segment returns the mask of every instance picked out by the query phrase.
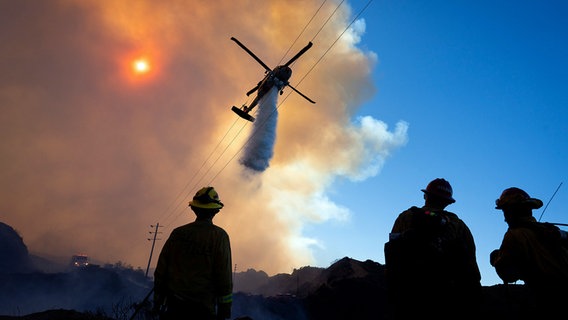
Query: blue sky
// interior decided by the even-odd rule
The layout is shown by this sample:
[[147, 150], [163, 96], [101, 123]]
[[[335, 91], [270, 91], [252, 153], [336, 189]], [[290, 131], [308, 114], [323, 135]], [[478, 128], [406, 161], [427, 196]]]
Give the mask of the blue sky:
[[[499, 245], [506, 228], [501, 212], [494, 209], [494, 201], [506, 187], [517, 186], [547, 203], [560, 183], [566, 180], [568, 157], [567, 137], [568, 73], [567, 20], [568, 4], [561, 1], [527, 2], [503, 1], [373, 1], [362, 15], [366, 22], [366, 32], [362, 38], [361, 47], [375, 52], [379, 59], [372, 75], [378, 92], [358, 110], [359, 116], [370, 115], [392, 126], [399, 120], [408, 121], [408, 143], [392, 154], [378, 175], [363, 182], [338, 181], [333, 199], [354, 211], [351, 224], [314, 228], [308, 232], [324, 239], [328, 246], [358, 259], [370, 258], [384, 263], [382, 248], [396, 215], [410, 206], [423, 204], [421, 188], [436, 177], [446, 178], [452, 184], [457, 202], [446, 209], [456, 213], [468, 224], [475, 238], [483, 285], [501, 283], [488, 261], [489, 253]], [[568, 215], [561, 204], [568, 202], [568, 191], [562, 186], [546, 210], [542, 221], [568, 223]], [[368, 1], [354, 1], [352, 5], [355, 12]], [[542, 212], [541, 208], [533, 213], [538, 219]]]

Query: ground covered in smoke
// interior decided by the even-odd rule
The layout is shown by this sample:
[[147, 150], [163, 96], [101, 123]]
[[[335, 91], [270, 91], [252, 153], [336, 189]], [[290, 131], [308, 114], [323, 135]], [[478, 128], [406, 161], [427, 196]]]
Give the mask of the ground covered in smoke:
[[[291, 274], [284, 274], [268, 277], [264, 272], [251, 270], [236, 275], [237, 287], [234, 298], [233, 313], [234, 319], [247, 316], [253, 319], [305, 320], [334, 319], [389, 319], [384, 283], [384, 265], [368, 260], [363, 262], [345, 258], [325, 269], [307, 267], [296, 270]], [[99, 270], [85, 272], [53, 275], [38, 274], [4, 275], [0, 280], [2, 284], [2, 305], [0, 311], [0, 319], [25, 319], [29, 320], [44, 319], [129, 319], [138, 303], [149, 290], [143, 287], [127, 286], [125, 279], [121, 279], [118, 273]], [[483, 308], [483, 317], [506, 319], [518, 314], [521, 306], [527, 297], [524, 287], [520, 285], [510, 286], [506, 289], [500, 286], [484, 287], [485, 297]], [[146, 309], [142, 309], [137, 319], [142, 319], [149, 309], [149, 304]], [[238, 289], [238, 281], [248, 288], [246, 293]], [[125, 299], [125, 294], [129, 295], [131, 299]]]
[[[283, 274], [268, 278], [258, 283], [258, 292], [236, 292], [234, 298], [233, 319], [249, 317], [253, 319], [291, 320], [370, 319], [389, 320], [383, 277], [384, 266], [369, 260], [362, 262], [347, 258], [344, 258], [328, 268], [319, 270], [317, 275], [312, 268], [296, 270], [293, 274]], [[33, 320], [65, 319], [116, 320], [129, 319], [133, 313], [135, 305], [126, 304], [108, 291], [101, 291], [109, 301], [116, 299], [110, 312], [105, 312], [101, 309], [80, 312], [72, 309], [60, 308], [70, 297], [64, 297], [64, 287], [58, 292], [52, 292], [60, 301], [60, 305], [52, 301], [51, 309], [11, 316], [0, 316], [0, 320], [18, 319]], [[485, 298], [481, 318], [494, 319], [513, 319], [519, 316], [520, 308], [526, 301], [526, 293], [523, 285], [514, 285], [507, 288], [499, 285], [484, 288]], [[263, 272], [250, 270], [236, 276], [241, 281], [246, 281], [247, 277], [262, 277]], [[266, 296], [259, 292], [273, 292], [280, 289], [286, 290], [279, 294]], [[143, 319], [149, 310], [143, 308], [136, 319]], [[305, 276], [312, 281], [297, 281]], [[82, 297], [86, 300], [93, 295], [88, 295]], [[23, 302], [27, 300], [23, 297], [19, 297]], [[4, 302], [7, 297], [1, 297]], [[10, 303], [16, 303], [8, 298]], [[0, 314], [6, 314], [3, 309]]]
[[[0, 320], [17, 319], [35, 320], [62, 319], [113, 319], [118, 320], [129, 319], [138, 307], [137, 319], [145, 319], [151, 308], [151, 304], [141, 304], [145, 297], [151, 297], [152, 280], [146, 277], [143, 271], [119, 264], [100, 266], [95, 265], [79, 268], [74, 267], [60, 272], [46, 272], [44, 267], [50, 265], [47, 259], [39, 259], [28, 254], [26, 245], [16, 231], [6, 224], [0, 223], [0, 308]], [[303, 267], [295, 270], [290, 274], [269, 275], [263, 271], [249, 270], [234, 274], [234, 302], [232, 311], [234, 319], [243, 318], [281, 320], [390, 319], [386, 295], [385, 266], [372, 260], [360, 261], [346, 257], [337, 261], [327, 268]], [[483, 318], [494, 318], [507, 319], [519, 315], [520, 308], [528, 299], [523, 285], [498, 286], [484, 287], [484, 298], [482, 312]]]

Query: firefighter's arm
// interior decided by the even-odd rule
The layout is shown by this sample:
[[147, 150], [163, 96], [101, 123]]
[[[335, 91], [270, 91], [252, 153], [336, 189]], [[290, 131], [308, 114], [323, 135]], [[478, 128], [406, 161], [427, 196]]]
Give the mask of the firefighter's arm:
[[495, 267], [496, 272], [501, 279], [506, 283], [511, 283], [521, 279], [522, 275], [521, 267], [523, 263], [522, 250], [512, 234], [513, 233], [507, 232], [504, 238], [500, 248], [490, 253], [490, 262], [493, 267]]
[[490, 256], [491, 263], [495, 268], [496, 272], [501, 279], [506, 283], [511, 283], [516, 281], [520, 279], [520, 273], [517, 267], [513, 264], [509, 263], [506, 259], [502, 259], [501, 256], [500, 250], [494, 250]]

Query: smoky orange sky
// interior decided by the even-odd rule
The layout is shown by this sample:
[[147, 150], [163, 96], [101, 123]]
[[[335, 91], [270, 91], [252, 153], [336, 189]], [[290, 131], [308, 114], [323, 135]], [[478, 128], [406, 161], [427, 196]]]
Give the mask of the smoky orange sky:
[[[153, 1], [130, 0], [110, 1], [23, 1], [0, 2], [0, 36], [3, 48], [0, 52], [0, 132], [0, 220], [17, 229], [31, 253], [61, 257], [83, 252], [98, 262], [113, 263], [119, 261], [145, 270], [150, 251], [151, 225], [161, 224], [152, 262], [152, 267], [168, 234], [176, 227], [195, 219], [186, 204], [200, 186], [213, 185], [226, 205], [214, 221], [229, 232], [233, 250], [233, 262], [240, 271], [253, 268], [272, 274], [315, 263], [312, 248], [326, 245], [303, 235], [304, 227], [330, 221], [349, 221], [350, 209], [335, 204], [327, 194], [336, 178], [361, 179], [377, 174], [390, 152], [406, 143], [406, 124], [400, 123], [391, 131], [382, 121], [369, 117], [352, 119], [359, 106], [377, 92], [370, 75], [378, 61], [375, 54], [356, 47], [365, 27], [364, 18], [357, 21], [338, 39], [356, 15], [345, 1], [331, 17], [340, 1], [326, 1], [318, 13], [321, 1], [220, 1], [175, 0]], [[237, 160], [253, 126], [229, 110], [253, 99], [245, 95], [263, 76], [265, 70], [231, 40], [233, 35], [271, 67], [286, 61], [313, 39], [314, 46], [293, 65], [292, 85], [318, 103], [311, 104], [287, 88], [279, 98], [278, 119], [274, 155], [266, 172], [248, 172]], [[148, 72], [136, 73], [132, 63], [141, 58], [148, 60]], [[302, 34], [304, 26], [317, 14]]]

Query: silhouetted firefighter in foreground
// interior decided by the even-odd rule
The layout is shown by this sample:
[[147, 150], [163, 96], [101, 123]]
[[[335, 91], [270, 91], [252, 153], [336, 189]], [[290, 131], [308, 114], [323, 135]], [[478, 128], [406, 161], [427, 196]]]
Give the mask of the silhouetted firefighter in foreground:
[[496, 209], [502, 210], [505, 221], [509, 227], [505, 234], [499, 249], [493, 251], [490, 255], [490, 262], [505, 284], [522, 280], [529, 290], [532, 303], [525, 305], [522, 314], [528, 319], [552, 319], [562, 315], [568, 302], [568, 250], [566, 242], [568, 237], [567, 233], [551, 223], [540, 223], [532, 216], [532, 210], [540, 208], [543, 204], [541, 200], [530, 197], [524, 190], [514, 187], [503, 190], [500, 198], [496, 200]]
[[435, 319], [477, 319], [481, 300], [481, 278], [475, 255], [476, 250], [473, 237], [468, 227], [456, 214], [443, 210], [450, 204], [455, 202], [451, 185], [444, 179], [439, 178], [431, 181], [423, 191], [425, 202], [421, 208], [414, 206], [399, 214], [395, 221], [385, 247], [385, 256], [388, 294], [391, 317], [398, 320]]
[[154, 276], [154, 306], [160, 310], [160, 319], [184, 319], [217, 320], [231, 318], [232, 296], [233, 284], [232, 280], [230, 240], [228, 234], [220, 227], [213, 224], [212, 219], [224, 206], [217, 193], [213, 187], [204, 187], [197, 192], [189, 204], [196, 216], [196, 221], [174, 229], [168, 238], [160, 254]]

